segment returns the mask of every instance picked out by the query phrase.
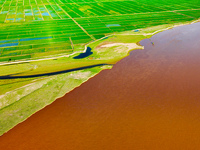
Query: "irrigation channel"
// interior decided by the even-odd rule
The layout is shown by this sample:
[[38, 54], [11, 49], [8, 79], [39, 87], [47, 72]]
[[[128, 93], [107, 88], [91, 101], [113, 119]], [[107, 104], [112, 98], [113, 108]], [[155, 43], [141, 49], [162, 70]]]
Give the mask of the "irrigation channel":
[[[35, 114], [24, 122], [18, 125], [0, 138], [1, 144], [1, 149], [11, 150], [15, 149], [26, 150], [38, 149], [77, 150], [135, 150], [133, 149], [162, 150], [176, 149], [192, 150], [200, 148], [200, 66], [200, 23], [193, 24], [174, 28], [154, 35], [151, 40], [145, 39], [139, 43], [145, 46], [144, 50], [135, 50], [131, 52], [129, 56], [119, 62], [110, 70], [103, 71], [82, 85]], [[150, 43], [154, 41], [154, 46]]]

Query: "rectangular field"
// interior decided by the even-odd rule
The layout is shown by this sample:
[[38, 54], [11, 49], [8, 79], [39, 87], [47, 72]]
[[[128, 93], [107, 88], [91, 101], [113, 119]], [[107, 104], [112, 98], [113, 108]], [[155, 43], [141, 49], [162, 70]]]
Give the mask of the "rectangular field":
[[70, 54], [76, 51], [83, 50], [85, 44], [105, 36], [106, 35], [116, 32], [126, 31], [158, 25], [189, 21], [198, 19], [200, 16], [200, 1], [194, 0], [189, 1], [185, 0], [151, 0], [153, 1], [145, 0], [140, 0], [136, 1], [132, 0], [84, 0], [1, 0], [0, 3], [0, 62], [5, 61], [12, 61], [24, 59], [34, 59], [59, 55]]

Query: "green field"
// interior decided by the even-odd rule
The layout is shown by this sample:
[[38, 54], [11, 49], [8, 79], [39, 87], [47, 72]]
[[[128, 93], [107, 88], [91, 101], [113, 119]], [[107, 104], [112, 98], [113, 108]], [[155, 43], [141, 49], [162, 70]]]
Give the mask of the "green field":
[[169, 24], [179, 22], [184, 22], [198, 19], [200, 16], [200, 1], [194, 0], [190, 1], [184, 0], [140, 0], [136, 1], [132, 0], [127, 1], [113, 0], [115, 1], [107, 0], [1, 0], [0, 3], [0, 62], [5, 62], [19, 60], [35, 59], [45, 57], [70, 54], [76, 51], [83, 51], [84, 45], [90, 42], [103, 37], [112, 33], [131, 30], [164, 24]]

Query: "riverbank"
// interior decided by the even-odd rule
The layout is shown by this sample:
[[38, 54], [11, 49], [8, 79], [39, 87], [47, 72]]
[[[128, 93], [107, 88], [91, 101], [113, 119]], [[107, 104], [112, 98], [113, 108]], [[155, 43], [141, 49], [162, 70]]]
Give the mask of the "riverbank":
[[[22, 149], [48, 149], [48, 148], [61, 150], [64, 149], [77, 149], [82, 150], [93, 149], [98, 150], [103, 149], [107, 150], [126, 149], [149, 149], [158, 150], [181, 149], [185, 150], [192, 149], [199, 149], [200, 133], [200, 104], [198, 100], [200, 96], [199, 89], [200, 78], [199, 77], [200, 70], [198, 69], [200, 64], [199, 37], [199, 24], [184, 26], [161, 32], [151, 37], [151, 41], [146, 38], [139, 43], [144, 46], [144, 50], [136, 50], [131, 52], [129, 56], [116, 63], [111, 70], [107, 70], [103, 71], [63, 97], [56, 100], [53, 104], [48, 106], [32, 116], [23, 123], [18, 125], [9, 132], [5, 134], [1, 137], [1, 147], [7, 150], [17, 148]], [[155, 44], [151, 44], [152, 40]]]
[[[1, 93], [1, 108], [0, 113], [2, 117], [0, 119], [0, 123], [3, 127], [0, 132], [1, 135], [17, 124], [23, 121], [28, 117], [47, 105], [51, 103], [56, 99], [63, 96], [66, 93], [70, 91], [98, 73], [102, 70], [111, 68], [111, 65], [102, 67], [98, 67], [65, 74], [47, 77], [39, 78], [35, 78], [27, 80], [14, 79], [10, 80], [1, 80], [1, 89], [5, 89]], [[56, 70], [60, 70], [64, 65], [65, 69], [70, 69], [77, 66], [85, 66], [93, 64], [93, 65], [101, 63], [114, 64], [123, 58], [129, 55], [129, 52], [134, 49], [141, 49], [144, 47], [136, 45], [139, 41], [146, 38], [146, 34], [151, 33], [155, 33], [155, 30], [159, 30], [163, 28], [168, 28], [174, 25], [164, 25], [162, 26], [145, 29], [141, 29], [139, 32], [139, 35], [133, 31], [129, 31], [131, 35], [125, 35], [115, 34], [105, 39], [104, 38], [88, 45], [91, 47], [93, 54], [86, 58], [79, 60], [74, 60], [73, 57], [64, 58], [50, 62], [42, 62], [41, 61], [42, 65], [37, 62], [26, 64], [20, 64], [20, 66], [9, 66], [9, 69], [7, 68], [11, 77], [23, 76], [39, 74], [51, 71], [47, 69]], [[29, 71], [20, 71], [21, 66]], [[7, 72], [2, 72], [3, 76], [9, 73]], [[16, 99], [12, 99], [11, 97], [17, 97]], [[14, 68], [15, 72], [11, 69]], [[29, 65], [29, 68], [26, 66]]]

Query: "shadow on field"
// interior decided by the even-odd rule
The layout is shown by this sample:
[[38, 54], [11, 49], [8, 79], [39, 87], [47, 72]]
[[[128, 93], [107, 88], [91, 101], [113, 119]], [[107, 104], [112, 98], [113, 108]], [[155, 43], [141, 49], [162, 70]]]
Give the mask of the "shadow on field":
[[74, 71], [78, 71], [79, 70], [91, 68], [100, 66], [109, 65], [107, 64], [97, 64], [99, 65], [94, 65], [88, 66], [77, 68], [66, 70], [54, 72], [41, 74], [32, 75], [28, 75], [22, 76], [12, 75], [0, 76], [0, 79], [11, 79], [26, 78], [38, 77], [45, 76], [57, 75], [59, 74], [66, 73]]

